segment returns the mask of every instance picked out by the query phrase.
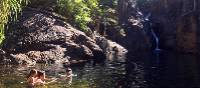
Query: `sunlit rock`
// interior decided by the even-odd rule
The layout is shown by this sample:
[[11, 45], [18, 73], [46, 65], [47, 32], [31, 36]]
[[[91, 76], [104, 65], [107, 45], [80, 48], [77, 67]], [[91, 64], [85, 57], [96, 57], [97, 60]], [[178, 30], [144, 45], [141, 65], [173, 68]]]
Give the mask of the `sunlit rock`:
[[96, 41], [87, 36], [85, 33], [78, 30], [74, 28], [57, 17], [57, 18], [51, 14], [42, 13], [29, 8], [24, 10], [22, 15], [19, 20], [16, 24], [12, 30], [7, 31], [6, 40], [3, 46], [3, 49], [12, 54], [12, 57], [17, 59], [17, 61], [24, 61], [30, 63], [27, 60], [45, 63], [54, 62], [57, 60], [67, 59], [72, 60], [89, 60], [95, 58], [103, 59], [106, 57], [105, 56], [102, 49], [96, 44]]

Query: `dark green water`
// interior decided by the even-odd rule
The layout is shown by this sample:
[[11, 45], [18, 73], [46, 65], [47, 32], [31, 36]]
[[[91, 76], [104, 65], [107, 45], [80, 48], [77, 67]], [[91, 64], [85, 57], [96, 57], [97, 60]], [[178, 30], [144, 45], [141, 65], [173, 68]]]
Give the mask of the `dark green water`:
[[[41, 86], [37, 86], [34, 88], [200, 88], [200, 60], [199, 56], [190, 54], [181, 54], [169, 53], [165, 52], [163, 53], [156, 53], [136, 54], [138, 55], [128, 57], [127, 62], [125, 63], [114, 62], [110, 62], [106, 61], [97, 63], [93, 61], [77, 66], [71, 66], [73, 73], [72, 79], [66, 79], [64, 76], [67, 74], [62, 66], [54, 65], [50, 65], [38, 64], [34, 67], [5, 65], [0, 65], [0, 88], [27, 88], [27, 85], [25, 77], [31, 69], [35, 68], [38, 69], [43, 70], [46, 72], [48, 80], [45, 82], [49, 82], [57, 78], [57, 80], [48, 84]], [[71, 83], [70, 85], [70, 80], [72, 80]]]
[[[1, 65], [0, 68], [0, 88], [27, 88], [26, 78], [25, 78], [29, 71], [34, 68], [35, 69], [43, 70], [46, 72], [48, 80], [45, 82], [49, 82], [51, 83], [42, 86], [37, 86], [34, 88], [110, 88], [118, 86], [118, 80], [122, 78], [125, 73], [125, 64], [114, 62], [116, 63], [97, 63], [89, 62], [79, 66], [75, 66], [71, 67], [72, 69], [73, 74], [72, 79], [67, 79], [63, 77], [67, 74], [62, 66], [55, 65], [51, 65], [37, 64], [38, 65], [32, 67], [28, 66], [21, 66], [5, 65]], [[70, 80], [72, 80], [71, 84], [70, 85]], [[52, 82], [51, 82], [52, 80], [56, 80]]]

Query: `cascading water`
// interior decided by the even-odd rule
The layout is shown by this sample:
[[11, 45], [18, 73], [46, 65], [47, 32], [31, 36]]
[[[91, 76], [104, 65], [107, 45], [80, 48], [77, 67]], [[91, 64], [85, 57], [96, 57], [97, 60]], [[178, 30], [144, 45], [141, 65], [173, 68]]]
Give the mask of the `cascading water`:
[[[159, 39], [155, 32], [154, 33], [154, 29], [152, 29], [152, 23], [149, 22], [150, 26], [150, 32], [155, 40], [156, 42], [156, 48], [153, 50], [158, 51], [160, 51], [159, 44]], [[151, 13], [148, 13], [147, 16], [144, 17], [145, 22], [146, 21], [149, 21], [149, 17], [151, 16]]]
[[152, 34], [156, 42], [156, 48], [153, 50], [158, 51], [160, 51], [159, 44], [159, 39], [153, 29], [151, 27], [150, 31], [151, 29], [151, 34]]

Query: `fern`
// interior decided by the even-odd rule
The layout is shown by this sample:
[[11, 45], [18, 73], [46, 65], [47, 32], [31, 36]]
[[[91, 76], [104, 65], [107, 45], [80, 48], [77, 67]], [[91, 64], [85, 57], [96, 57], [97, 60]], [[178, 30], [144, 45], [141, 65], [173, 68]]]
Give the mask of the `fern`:
[[4, 39], [4, 31], [7, 23], [8, 23], [10, 17], [11, 19], [11, 21], [16, 21], [18, 14], [22, 9], [22, 6], [28, 3], [28, 0], [1, 0], [0, 3], [0, 21], [1, 19], [0, 26], [0, 45]]

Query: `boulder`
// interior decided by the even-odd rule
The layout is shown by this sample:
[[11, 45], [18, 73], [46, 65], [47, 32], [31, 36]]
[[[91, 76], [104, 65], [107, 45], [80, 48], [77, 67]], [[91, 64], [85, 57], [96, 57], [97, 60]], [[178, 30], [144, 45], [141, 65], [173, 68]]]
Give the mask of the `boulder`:
[[98, 45], [102, 48], [108, 60], [110, 61], [125, 62], [127, 53], [128, 53], [128, 50], [124, 47], [115, 42], [112, 41], [107, 39], [104, 37], [96, 36], [96, 41]]
[[13, 58], [19, 63], [46, 62], [44, 63], [49, 62], [66, 59], [73, 60], [89, 60], [94, 58], [103, 59], [105, 58], [105, 56], [102, 49], [96, 44], [96, 41], [87, 36], [86, 35], [85, 33], [78, 30], [74, 28], [57, 17], [54, 17], [56, 16], [50, 14], [42, 13], [42, 11], [38, 11], [31, 9], [28, 8], [23, 11], [22, 15], [17, 23], [11, 26], [10, 30], [6, 30], [6, 39], [3, 45], [3, 49]]

